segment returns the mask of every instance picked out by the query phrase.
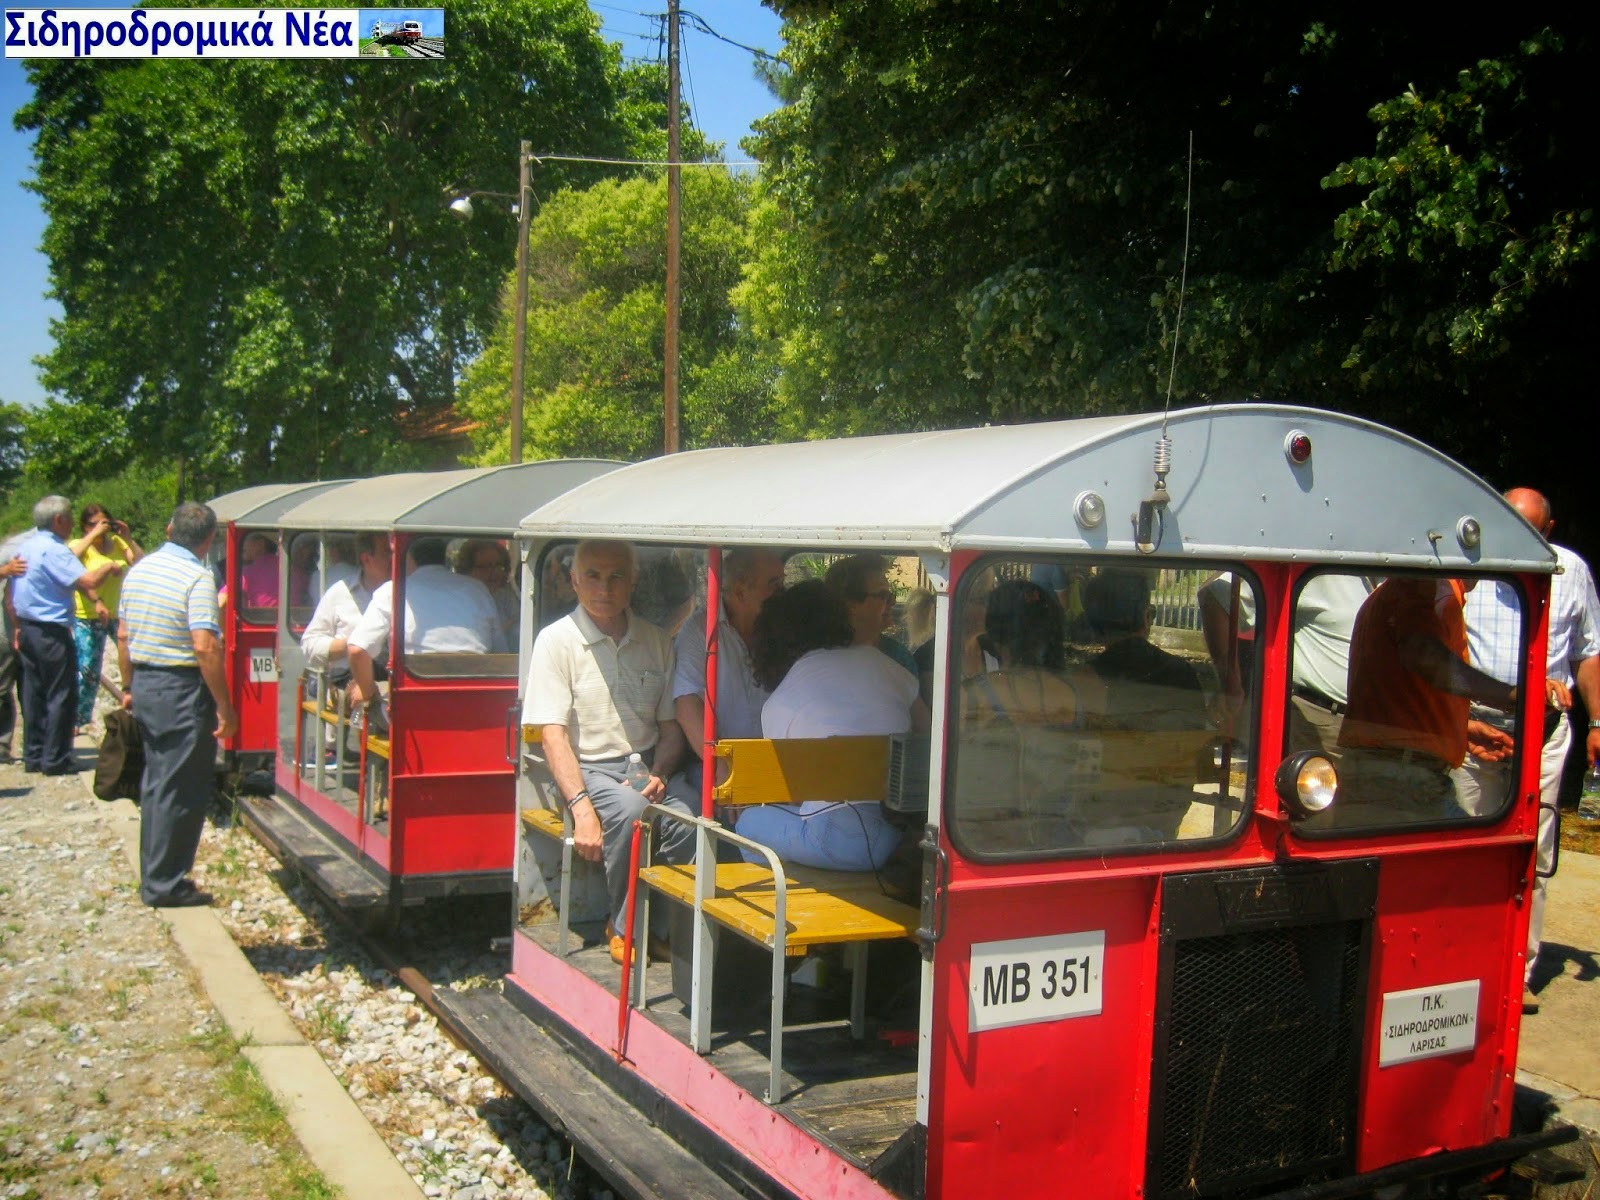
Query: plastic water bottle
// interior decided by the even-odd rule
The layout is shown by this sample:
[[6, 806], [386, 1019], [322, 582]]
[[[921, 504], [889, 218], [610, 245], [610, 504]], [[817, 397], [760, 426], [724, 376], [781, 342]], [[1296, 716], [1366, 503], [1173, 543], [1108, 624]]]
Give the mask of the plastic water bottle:
[[624, 775], [624, 782], [629, 786], [642, 793], [648, 787], [650, 779], [650, 771], [644, 763], [640, 754], [636, 752], [629, 755]]
[[1581, 819], [1588, 821], [1600, 821], [1600, 765], [1592, 763], [1585, 775], [1578, 805], [1578, 814]]

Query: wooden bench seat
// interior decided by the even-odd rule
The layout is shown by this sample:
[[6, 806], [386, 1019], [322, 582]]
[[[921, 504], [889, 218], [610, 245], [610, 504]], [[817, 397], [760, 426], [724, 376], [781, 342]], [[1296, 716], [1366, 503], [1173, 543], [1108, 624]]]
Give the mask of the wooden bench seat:
[[552, 809], [534, 808], [524, 808], [520, 814], [523, 825], [527, 828], [558, 841], [564, 837], [563, 818], [561, 812]]
[[[802, 955], [815, 946], [913, 937], [920, 918], [918, 910], [881, 892], [873, 874], [823, 871], [793, 866], [785, 869], [786, 899], [784, 947], [788, 955]], [[714, 921], [770, 949], [777, 946], [775, 919], [776, 886], [771, 870], [763, 865], [739, 863], [717, 865], [714, 897], [705, 901], [702, 910]], [[661, 893], [693, 908], [696, 879], [695, 866], [654, 865], [641, 871], [641, 880]]]

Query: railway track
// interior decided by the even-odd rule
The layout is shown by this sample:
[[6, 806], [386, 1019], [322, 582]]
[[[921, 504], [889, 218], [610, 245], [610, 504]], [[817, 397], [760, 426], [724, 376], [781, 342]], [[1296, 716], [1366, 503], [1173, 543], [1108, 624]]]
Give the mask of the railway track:
[[295, 871], [274, 868], [270, 850], [254, 840], [242, 822], [225, 830], [208, 830], [200, 864], [207, 885], [231, 902], [217, 910], [235, 940], [407, 1170], [437, 1187], [441, 1200], [610, 1200], [614, 1193], [551, 1122], [515, 1096], [462, 1038], [438, 993], [494, 987], [508, 960], [495, 940], [506, 933], [506, 902], [483, 897], [447, 900], [407, 912], [397, 931], [373, 934], [331, 905]]
[[413, 58], [434, 59], [442, 59], [445, 54], [445, 44], [443, 38], [424, 38], [419, 41], [405, 46], [406, 55]]

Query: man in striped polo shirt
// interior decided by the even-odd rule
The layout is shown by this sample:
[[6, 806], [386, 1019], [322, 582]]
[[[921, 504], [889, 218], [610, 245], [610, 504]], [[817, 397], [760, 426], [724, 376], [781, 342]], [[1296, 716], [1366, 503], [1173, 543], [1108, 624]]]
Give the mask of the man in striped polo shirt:
[[178, 505], [167, 528], [168, 542], [129, 569], [122, 588], [117, 650], [127, 691], [123, 704], [131, 709], [143, 735], [145, 762], [141, 785], [141, 898], [152, 908], [209, 905], [212, 898], [188, 880], [213, 794], [213, 766], [217, 738], [233, 734], [238, 718], [228, 698], [215, 582], [203, 562], [216, 532], [216, 515], [204, 504], [188, 502]]

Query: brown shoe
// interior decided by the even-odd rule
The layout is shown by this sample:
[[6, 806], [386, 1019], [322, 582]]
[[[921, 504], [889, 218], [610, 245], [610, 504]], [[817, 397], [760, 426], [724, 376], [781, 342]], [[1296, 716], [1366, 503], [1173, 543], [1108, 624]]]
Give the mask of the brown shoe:
[[1522, 1001], [1522, 1013], [1527, 1014], [1537, 1014], [1540, 1010], [1540, 1002], [1538, 997], [1529, 987], [1525, 986]]

